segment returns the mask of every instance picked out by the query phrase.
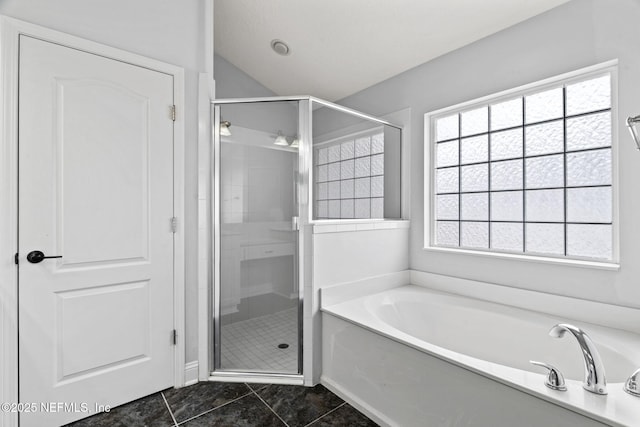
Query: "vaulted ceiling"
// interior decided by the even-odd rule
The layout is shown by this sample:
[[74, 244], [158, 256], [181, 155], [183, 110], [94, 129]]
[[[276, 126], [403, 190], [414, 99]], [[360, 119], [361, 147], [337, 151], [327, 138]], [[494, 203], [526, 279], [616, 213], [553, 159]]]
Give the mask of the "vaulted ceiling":
[[[409, 69], [560, 5], [569, 0], [215, 0], [215, 52], [279, 95], [296, 95], [309, 94], [333, 101], [343, 98]], [[271, 48], [271, 42], [274, 38], [288, 43], [291, 52], [285, 56], [278, 55]]]

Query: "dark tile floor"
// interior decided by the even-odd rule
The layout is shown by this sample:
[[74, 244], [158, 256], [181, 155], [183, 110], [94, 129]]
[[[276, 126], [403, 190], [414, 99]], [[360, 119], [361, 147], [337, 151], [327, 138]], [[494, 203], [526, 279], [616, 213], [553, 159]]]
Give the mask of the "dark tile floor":
[[139, 426], [160, 427], [183, 426], [188, 427], [221, 426], [229, 427], [274, 426], [305, 427], [347, 426], [352, 427], [377, 425], [320, 384], [312, 388], [299, 386], [203, 382], [180, 389], [170, 389], [146, 397], [113, 409], [109, 412], [96, 415], [69, 425], [75, 427], [91, 426], [96, 427], [132, 427]]

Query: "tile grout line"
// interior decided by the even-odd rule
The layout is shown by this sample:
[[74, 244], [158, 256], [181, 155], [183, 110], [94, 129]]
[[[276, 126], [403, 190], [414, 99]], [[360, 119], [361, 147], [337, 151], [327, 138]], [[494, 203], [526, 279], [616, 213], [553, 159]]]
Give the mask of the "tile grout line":
[[246, 397], [252, 393], [253, 392], [249, 392], [247, 393], [234, 399], [208, 410], [177, 423], [177, 426], [183, 425], [188, 422], [207, 414], [237, 401]]
[[286, 427], [290, 427], [287, 422], [282, 419], [278, 413], [276, 413], [274, 409], [268, 404], [267, 404], [265, 400], [254, 391], [253, 393], [257, 396], [259, 400], [263, 402], [272, 413], [276, 415], [276, 416]]
[[308, 427], [315, 423], [316, 422], [332, 413], [345, 405], [346, 405], [347, 401], [343, 401], [343, 403], [339, 405], [335, 408], [331, 410], [312, 421], [305, 425], [304, 427]]
[[167, 408], [174, 423], [174, 426], [178, 427], [178, 423], [167, 401], [165, 395], [164, 397], [164, 392], [160, 392], [160, 393]]
[[248, 384], [250, 383], [245, 383], [250, 390], [255, 393], [269, 386], [269, 384], [252, 383], [255, 384], [261, 385], [262, 386], [258, 389], [255, 389]]

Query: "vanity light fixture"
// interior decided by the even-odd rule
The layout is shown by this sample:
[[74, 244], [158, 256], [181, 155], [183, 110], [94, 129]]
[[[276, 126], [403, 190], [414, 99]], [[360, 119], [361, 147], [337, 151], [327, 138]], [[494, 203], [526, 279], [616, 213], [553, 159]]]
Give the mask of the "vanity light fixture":
[[289, 146], [289, 143], [284, 135], [279, 131], [278, 130], [278, 135], [275, 140], [274, 144], [280, 146]]
[[223, 136], [231, 136], [230, 128], [231, 124], [229, 121], [221, 121], [220, 124], [220, 135]]
[[627, 125], [632, 136], [637, 146], [638, 150], [640, 150], [640, 136], [636, 127], [637, 124], [640, 123], [640, 115], [635, 116], [627, 118]]
[[291, 148], [298, 148], [299, 146], [299, 138], [296, 136], [293, 140], [290, 145]]

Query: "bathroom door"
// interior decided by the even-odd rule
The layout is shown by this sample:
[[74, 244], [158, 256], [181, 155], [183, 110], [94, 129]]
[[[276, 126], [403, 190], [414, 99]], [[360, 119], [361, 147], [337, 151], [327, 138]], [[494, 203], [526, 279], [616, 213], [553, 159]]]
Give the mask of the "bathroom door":
[[173, 239], [169, 220], [173, 215], [173, 123], [170, 112], [173, 101], [173, 76], [26, 36], [21, 36], [19, 87], [19, 367], [20, 403], [38, 405], [20, 415], [21, 427], [62, 425], [110, 406], [118, 405], [169, 387], [173, 385]]
[[299, 374], [300, 332], [300, 298], [297, 279], [298, 263], [298, 232], [295, 219], [298, 215], [298, 101], [281, 102], [241, 102], [216, 106], [216, 117], [222, 124], [220, 134], [216, 136], [216, 159], [219, 189], [218, 216], [216, 229], [219, 240], [219, 257], [217, 289], [215, 301], [215, 344], [214, 373], [291, 374]]

